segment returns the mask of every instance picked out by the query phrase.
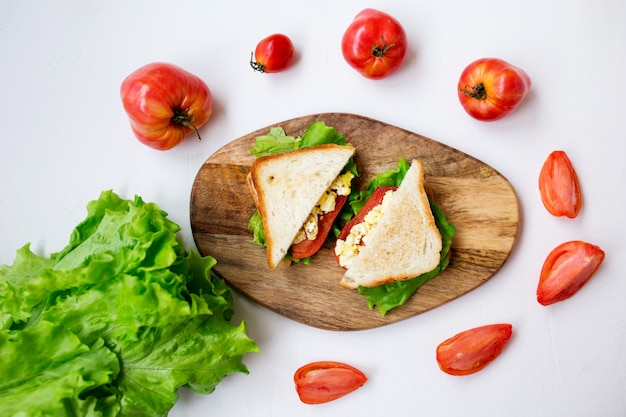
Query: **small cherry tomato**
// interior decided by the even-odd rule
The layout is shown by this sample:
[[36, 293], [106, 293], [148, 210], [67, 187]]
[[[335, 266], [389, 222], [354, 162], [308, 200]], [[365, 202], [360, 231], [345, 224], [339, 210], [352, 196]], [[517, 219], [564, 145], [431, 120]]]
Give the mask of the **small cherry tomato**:
[[582, 241], [570, 241], [557, 246], [547, 257], [542, 268], [537, 289], [537, 299], [540, 304], [546, 306], [570, 298], [593, 276], [605, 258], [605, 252], [598, 246]]
[[282, 71], [290, 67], [294, 59], [294, 47], [290, 38], [283, 34], [272, 34], [259, 42], [251, 59], [250, 64], [253, 69], [262, 73], [274, 73]]
[[183, 69], [169, 63], [151, 63], [140, 68], [129, 75], [121, 84], [120, 92], [124, 108], [130, 120], [132, 131], [139, 140], [146, 145], [158, 150], [168, 150], [179, 144], [190, 134], [195, 132], [199, 140], [200, 136], [198, 129], [208, 121], [212, 113], [212, 95], [207, 85], [199, 78]]
[[356, 390], [365, 384], [367, 378], [363, 372], [345, 363], [329, 361], [321, 361], [307, 364], [299, 368], [294, 375], [294, 381], [297, 392], [301, 401], [306, 404], [319, 404], [329, 402], [346, 395]]
[[565, 216], [569, 218], [575, 218], [580, 212], [582, 205], [581, 189], [577, 175], [567, 155], [564, 151], [557, 150], [552, 152], [545, 161], [539, 175], [539, 188], [542, 201], [546, 209], [554, 216]]
[[348, 64], [366, 77], [372, 79], [381, 79], [390, 75], [399, 69], [405, 57], [407, 50], [407, 38], [403, 27], [395, 18], [383, 12], [369, 8], [361, 11], [354, 19], [348, 27], [343, 36], [341, 46], [343, 55]]
[[468, 114], [478, 120], [485, 121], [493, 121], [503, 118], [516, 108], [526, 96], [531, 86], [530, 77], [521, 69], [511, 65], [502, 60], [494, 58], [483, 58], [473, 62], [466, 67], [460, 77], [457, 88], [458, 97], [463, 107]]
[[442, 371], [448, 374], [456, 376], [463, 376], [475, 373], [483, 369], [495, 359], [502, 352], [512, 335], [512, 326], [509, 324], [491, 324], [467, 330], [457, 334], [441, 343], [436, 350], [436, 358], [439, 366]]

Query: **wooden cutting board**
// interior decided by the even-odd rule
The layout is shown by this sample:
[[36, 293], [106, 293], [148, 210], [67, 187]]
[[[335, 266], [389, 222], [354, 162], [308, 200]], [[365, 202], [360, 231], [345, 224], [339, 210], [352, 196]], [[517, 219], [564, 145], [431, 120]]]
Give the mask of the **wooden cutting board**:
[[[214, 269], [231, 287], [271, 310], [299, 322], [319, 328], [344, 331], [374, 328], [409, 318], [432, 309], [463, 295], [487, 281], [500, 269], [511, 252], [517, 234], [519, 213], [517, 197], [511, 184], [498, 172], [486, 164], [455, 149], [415, 133], [368, 118], [346, 113], [326, 113], [299, 117], [259, 129], [229, 143], [207, 159], [198, 172], [192, 187], [190, 204], [191, 226], [194, 239], [201, 254], [213, 256], [218, 261]], [[449, 267], [441, 274], [421, 287], [403, 306], [393, 309], [382, 317], [377, 309], [369, 309], [365, 299], [356, 291], [342, 288], [339, 284], [343, 271], [335, 262], [332, 251], [332, 244], [328, 243], [314, 257], [310, 265], [280, 265], [277, 270], [270, 270], [267, 265], [265, 249], [251, 242], [252, 236], [246, 225], [255, 208], [245, 182], [245, 178], [255, 157], [249, 153], [257, 136], [266, 134], [272, 126], [282, 126], [288, 135], [300, 136], [312, 121], [321, 120], [341, 133], [356, 147], [355, 161], [361, 175], [356, 181], [356, 189], [364, 188], [375, 174], [395, 168], [400, 157], [420, 159], [424, 166], [426, 179], [432, 189], [434, 200], [458, 230], [453, 241]]]

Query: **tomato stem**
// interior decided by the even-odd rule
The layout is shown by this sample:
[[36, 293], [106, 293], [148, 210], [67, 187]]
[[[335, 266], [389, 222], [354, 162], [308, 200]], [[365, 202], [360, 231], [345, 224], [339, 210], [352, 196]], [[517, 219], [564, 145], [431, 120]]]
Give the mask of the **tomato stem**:
[[255, 53], [251, 52], [250, 64], [253, 69], [253, 70], [258, 71], [262, 73], [265, 72], [265, 66], [262, 64], [258, 62], [254, 61], [254, 54]]
[[201, 137], [199, 132], [197, 128], [193, 123], [195, 119], [194, 120], [193, 113], [189, 113], [189, 108], [183, 110], [179, 109], [174, 110], [174, 115], [170, 121], [178, 125], [183, 126], [189, 127], [193, 129], [197, 136], [199, 141], [201, 141]]
[[395, 44], [393, 44], [387, 45], [386, 41], [382, 35], [381, 36], [382, 47], [377, 44], [373, 46], [372, 51], [372, 55], [378, 58], [382, 57], [387, 53], [389, 49], [395, 46]]
[[483, 83], [481, 82], [473, 87], [469, 90], [465, 87], [459, 90], [468, 96], [475, 99], [482, 100], [486, 100], [487, 96], [486, 90]]

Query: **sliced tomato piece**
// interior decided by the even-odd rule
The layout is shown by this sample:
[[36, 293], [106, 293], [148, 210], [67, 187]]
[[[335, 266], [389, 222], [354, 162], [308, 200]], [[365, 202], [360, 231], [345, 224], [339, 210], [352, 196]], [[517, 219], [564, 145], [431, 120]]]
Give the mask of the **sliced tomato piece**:
[[335, 209], [331, 212], [325, 214], [318, 219], [318, 233], [315, 240], [306, 239], [291, 246], [291, 254], [294, 259], [302, 259], [314, 255], [321, 247], [325, 241], [331, 229], [333, 224], [341, 209], [347, 200], [347, 196], [336, 196]]
[[582, 205], [582, 201], [581, 190], [578, 178], [570, 160], [564, 151], [557, 150], [552, 152], [545, 161], [540, 172], [539, 181], [540, 196], [545, 207], [553, 216], [565, 216], [569, 218], [575, 218], [580, 212]]
[[570, 298], [593, 276], [605, 258], [605, 252], [598, 246], [582, 241], [570, 241], [562, 244], [553, 249], [546, 259], [542, 268], [537, 289], [537, 299], [539, 303], [545, 306]]
[[397, 186], [384, 186], [376, 188], [368, 200], [364, 205], [360, 211], [345, 225], [339, 235], [338, 239], [345, 239], [349, 234], [352, 227], [357, 224], [362, 223], [367, 213], [380, 204], [381, 204], [385, 194], [388, 191], [397, 189]]
[[294, 375], [294, 381], [297, 392], [301, 401], [307, 404], [319, 404], [329, 402], [346, 395], [354, 391], [364, 385], [367, 380], [366, 375], [355, 367], [344, 363], [331, 361], [320, 361], [310, 363], [299, 368]]
[[475, 373], [483, 369], [497, 357], [502, 352], [512, 335], [512, 325], [503, 323], [482, 326], [464, 331], [446, 340], [439, 345], [436, 350], [436, 358], [440, 368], [444, 372], [456, 376], [462, 376]]
[[[349, 221], [346, 224], [342, 229], [337, 239], [345, 240], [350, 233], [353, 226], [363, 222], [367, 213], [377, 206], [382, 203], [385, 193], [390, 190], [396, 190], [398, 186], [383, 186], [375, 189], [368, 200], [357, 214]], [[335, 254], [335, 259], [339, 265], [339, 257]]]

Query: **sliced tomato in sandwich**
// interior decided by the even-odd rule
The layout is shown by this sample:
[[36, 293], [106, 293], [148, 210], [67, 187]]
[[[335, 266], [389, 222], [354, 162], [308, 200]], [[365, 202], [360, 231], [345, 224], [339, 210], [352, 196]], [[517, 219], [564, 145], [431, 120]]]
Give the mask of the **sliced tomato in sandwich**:
[[309, 257], [315, 254], [321, 248], [332, 228], [332, 226], [339, 213], [347, 200], [348, 196], [338, 195], [335, 201], [335, 209], [319, 217], [318, 222], [318, 233], [315, 239], [305, 239], [291, 246], [291, 256], [295, 259], [301, 259]]
[[[350, 233], [352, 227], [363, 222], [367, 214], [376, 207], [381, 204], [387, 191], [394, 191], [399, 187], [395, 186], [382, 186], [375, 189], [370, 197], [359, 212], [349, 221], [346, 224], [342, 229], [337, 239], [345, 240]], [[339, 265], [339, 258], [335, 253], [335, 259]]]

